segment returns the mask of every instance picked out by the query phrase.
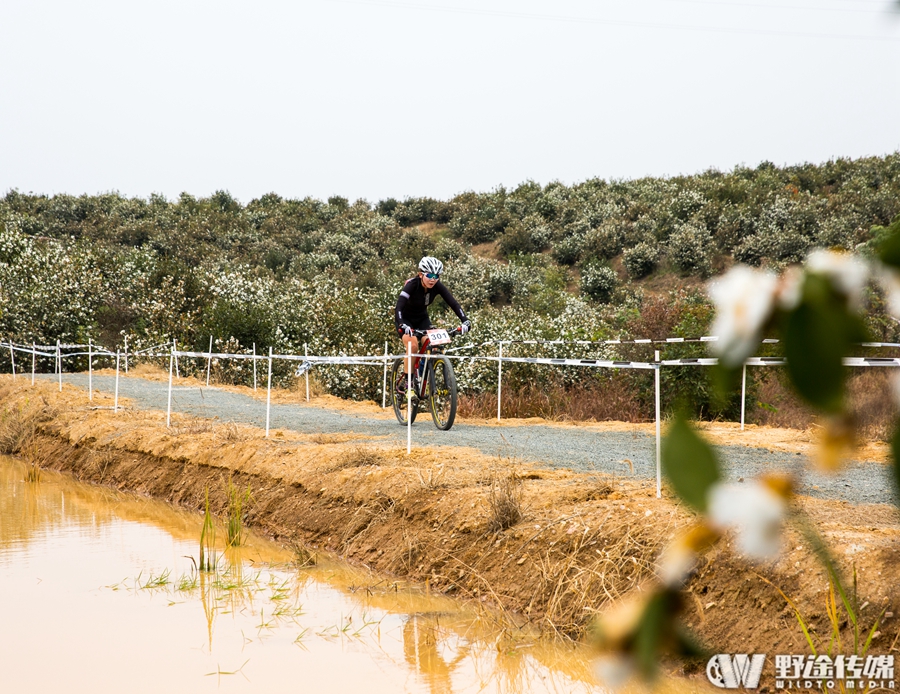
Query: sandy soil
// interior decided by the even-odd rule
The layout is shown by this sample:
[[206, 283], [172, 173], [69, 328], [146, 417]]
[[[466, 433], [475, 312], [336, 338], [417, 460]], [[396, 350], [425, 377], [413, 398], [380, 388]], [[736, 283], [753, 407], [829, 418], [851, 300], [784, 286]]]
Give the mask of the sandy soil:
[[[660, 551], [692, 517], [669, 493], [657, 500], [653, 482], [533, 467], [520, 461], [505, 461], [470, 450], [418, 450], [414, 457], [384, 443], [349, 443], [339, 435], [305, 435], [277, 429], [268, 440], [258, 428], [178, 416], [167, 430], [164, 413], [130, 409], [113, 415], [110, 397], [97, 393], [89, 405], [85, 391], [66, 385], [60, 394], [53, 384], [28, 385], [0, 379], [0, 445], [34, 463], [69, 472], [82, 479], [157, 497], [198, 510], [208, 489], [216, 513], [225, 512], [227, 482], [253, 489], [248, 522], [285, 543], [325, 548], [359, 564], [430, 585], [433, 589], [490, 603], [518, 621], [577, 636], [590, 621], [591, 615], [639, 587], [653, 575]], [[827, 575], [798, 532], [789, 531], [785, 551], [777, 561], [764, 565], [750, 565], [724, 542], [708, 553], [688, 587], [685, 619], [716, 652], [804, 653], [809, 651], [793, 613], [776, 587], [795, 602], [814, 631], [826, 638], [830, 628], [826, 617]], [[895, 508], [802, 499], [797, 506], [826, 537], [844, 574], [857, 577], [862, 626], [868, 628], [884, 613], [872, 650], [881, 653], [897, 650], [900, 624], [894, 614], [900, 603], [900, 516]], [[794, 452], [814, 446], [812, 433], [752, 427], [740, 436], [740, 443]], [[735, 425], [714, 423], [703, 426], [713, 441], [734, 444]], [[380, 406], [327, 399], [328, 404], [374, 415]], [[554, 425], [626, 430], [654, 426], [604, 423]], [[295, 403], [306, 398], [284, 391], [276, 397]], [[529, 422], [509, 423], [503, 426], [527, 426]]]

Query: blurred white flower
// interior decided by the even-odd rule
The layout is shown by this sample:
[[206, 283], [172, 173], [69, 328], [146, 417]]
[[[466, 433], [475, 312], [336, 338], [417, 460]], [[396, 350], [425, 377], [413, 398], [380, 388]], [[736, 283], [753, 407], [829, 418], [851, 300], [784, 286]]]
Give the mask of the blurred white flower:
[[798, 266], [794, 265], [786, 269], [782, 274], [779, 281], [777, 289], [777, 299], [779, 307], [783, 310], [788, 311], [795, 309], [799, 304], [802, 296], [803, 281], [805, 276], [803, 270]]
[[679, 534], [674, 541], [669, 544], [663, 552], [658, 563], [658, 575], [661, 582], [668, 587], [676, 589], [681, 589], [695, 567], [699, 553], [713, 545], [720, 537], [718, 532], [705, 523], [699, 523], [688, 530]]
[[708, 517], [711, 524], [721, 531], [735, 530], [738, 549], [752, 559], [763, 560], [774, 558], [779, 553], [782, 539], [781, 533], [785, 514], [787, 509], [786, 500], [768, 485], [754, 481], [744, 483], [719, 483], [710, 488]]
[[853, 307], [858, 308], [862, 305], [863, 291], [869, 276], [869, 266], [857, 257], [847, 252], [816, 249], [807, 257], [806, 266], [809, 272], [820, 274], [828, 278], [836, 290], [846, 296]]
[[716, 307], [716, 317], [712, 327], [712, 334], [718, 336], [718, 341], [711, 344], [711, 350], [720, 357], [726, 366], [733, 367], [741, 365], [756, 347], [759, 341], [761, 328], [771, 314], [778, 280], [773, 273], [739, 265], [709, 285], [709, 294]]
[[611, 690], [617, 690], [624, 686], [635, 674], [637, 669], [633, 658], [623, 654], [606, 654], [595, 658], [593, 668], [596, 679]]

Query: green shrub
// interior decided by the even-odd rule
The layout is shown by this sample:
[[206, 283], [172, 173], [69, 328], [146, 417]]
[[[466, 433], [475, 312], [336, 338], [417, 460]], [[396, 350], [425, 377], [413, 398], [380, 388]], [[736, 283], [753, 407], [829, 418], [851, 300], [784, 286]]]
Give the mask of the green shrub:
[[630, 277], [634, 279], [640, 279], [650, 274], [656, 269], [659, 259], [659, 254], [658, 247], [654, 244], [642, 242], [631, 248], [624, 251], [623, 256], [623, 263]]
[[668, 239], [669, 258], [675, 267], [684, 275], [698, 274], [702, 277], [708, 276], [711, 271], [710, 259], [709, 255], [712, 240], [707, 230], [690, 224], [684, 224]]
[[582, 269], [580, 286], [583, 294], [602, 303], [607, 303], [611, 300], [618, 283], [618, 277], [613, 269], [597, 261], [591, 261]]
[[619, 254], [622, 250], [624, 240], [623, 225], [612, 221], [606, 221], [598, 228], [590, 230], [586, 233], [582, 251], [582, 260], [608, 260]]
[[528, 254], [537, 253], [545, 249], [551, 241], [552, 229], [546, 224], [542, 218], [534, 216], [530, 216], [520, 220], [513, 220], [498, 240], [499, 249], [503, 255], [508, 256], [515, 254]]

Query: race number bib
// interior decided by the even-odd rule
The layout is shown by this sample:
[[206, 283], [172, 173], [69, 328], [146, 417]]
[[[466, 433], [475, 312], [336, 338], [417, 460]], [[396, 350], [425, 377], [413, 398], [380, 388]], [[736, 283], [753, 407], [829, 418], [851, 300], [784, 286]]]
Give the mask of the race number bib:
[[439, 345], [451, 343], [451, 338], [445, 329], [431, 329], [427, 331], [427, 335], [432, 345]]

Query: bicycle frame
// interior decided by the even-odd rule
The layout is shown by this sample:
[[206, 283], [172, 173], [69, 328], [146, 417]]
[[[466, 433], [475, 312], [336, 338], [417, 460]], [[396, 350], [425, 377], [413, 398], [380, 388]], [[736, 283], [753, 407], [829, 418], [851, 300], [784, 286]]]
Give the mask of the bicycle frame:
[[[431, 355], [443, 352], [440, 346], [431, 347], [431, 342], [426, 333], [421, 339], [419, 351], [413, 354], [413, 360], [410, 374], [418, 374], [419, 366], [423, 359], [427, 355]], [[419, 381], [419, 388], [413, 393], [421, 400], [425, 400], [426, 394], [428, 369], [432, 360], [426, 358]]]
[[[395, 362], [392, 371], [392, 382], [400, 384], [399, 374], [408, 370], [409, 377], [403, 381], [407, 384], [404, 392], [392, 388], [392, 403], [395, 414], [400, 424], [408, 427], [410, 420], [414, 421], [421, 404], [428, 404], [435, 424], [439, 429], [447, 430], [453, 425], [457, 404], [457, 395], [455, 377], [451, 363], [443, 354], [444, 345], [450, 342], [451, 336], [461, 331], [455, 330], [440, 336], [435, 344], [435, 334], [429, 335], [424, 331], [416, 330], [416, 334], [420, 339], [419, 346], [415, 353], [408, 353]], [[412, 344], [407, 342], [408, 348]]]

